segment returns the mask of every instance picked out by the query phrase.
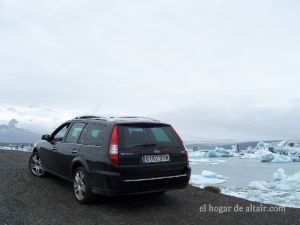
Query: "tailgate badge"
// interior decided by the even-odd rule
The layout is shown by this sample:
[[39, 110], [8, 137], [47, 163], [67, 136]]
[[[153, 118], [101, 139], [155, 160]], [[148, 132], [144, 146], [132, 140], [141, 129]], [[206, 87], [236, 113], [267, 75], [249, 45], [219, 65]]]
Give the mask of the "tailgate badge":
[[154, 153], [160, 153], [160, 150], [156, 149], [155, 148]]

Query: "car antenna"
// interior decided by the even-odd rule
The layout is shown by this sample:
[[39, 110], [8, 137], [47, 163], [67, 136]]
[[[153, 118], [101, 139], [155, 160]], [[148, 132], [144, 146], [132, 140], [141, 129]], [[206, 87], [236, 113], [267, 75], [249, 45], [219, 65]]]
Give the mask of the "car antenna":
[[92, 115], [96, 115], [97, 111], [102, 107], [99, 105], [97, 105], [97, 106], [92, 114]]

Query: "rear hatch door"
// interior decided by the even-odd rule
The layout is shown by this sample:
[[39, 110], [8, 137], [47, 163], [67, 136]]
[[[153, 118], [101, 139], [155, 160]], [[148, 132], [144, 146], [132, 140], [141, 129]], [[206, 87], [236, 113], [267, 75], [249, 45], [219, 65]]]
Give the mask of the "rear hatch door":
[[185, 174], [188, 162], [185, 150], [181, 140], [170, 125], [158, 123], [132, 123], [128, 124], [119, 124], [118, 127], [119, 168], [123, 179], [129, 179], [150, 178]]

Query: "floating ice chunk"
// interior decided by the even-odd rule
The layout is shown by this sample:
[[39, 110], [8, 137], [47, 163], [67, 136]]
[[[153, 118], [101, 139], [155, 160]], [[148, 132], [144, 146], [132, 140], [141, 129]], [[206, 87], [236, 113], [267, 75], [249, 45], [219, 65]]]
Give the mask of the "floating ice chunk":
[[[234, 153], [232, 150], [216, 147], [215, 149], [211, 150], [205, 150], [189, 151], [188, 153], [189, 157], [228, 157], [233, 156], [233, 152]], [[238, 156], [240, 156], [239, 154]]]
[[261, 157], [261, 162], [265, 162], [280, 163], [286, 163], [293, 162], [293, 160], [290, 156], [274, 154], [267, 154], [269, 155], [265, 155]]
[[286, 145], [287, 141], [285, 140], [281, 141], [277, 144], [278, 147], [282, 147]]
[[263, 159], [261, 158], [267, 155], [270, 155], [270, 151], [269, 151], [265, 149], [260, 149], [252, 153], [247, 153], [243, 156], [240, 158], [253, 159]]
[[211, 150], [207, 152], [205, 156], [208, 157], [228, 157], [232, 156], [232, 153], [228, 151], [230, 150], [226, 150], [222, 148], [216, 148], [215, 150]]
[[294, 207], [300, 208], [300, 194], [299, 190], [300, 184], [300, 171], [292, 175], [286, 175], [284, 170], [281, 167], [274, 172], [273, 177], [273, 181], [268, 182], [266, 181], [253, 181], [249, 183], [248, 188], [241, 188], [229, 189], [223, 188], [222, 193], [243, 198], [253, 201], [256, 201], [264, 203], [268, 203], [285, 206]]
[[289, 191], [291, 188], [291, 186], [287, 184], [283, 183], [280, 183], [276, 185], [275, 188], [276, 190], [285, 191]]
[[273, 180], [276, 181], [281, 181], [285, 180], [287, 176], [286, 175], [284, 169], [280, 168], [273, 174]]
[[225, 179], [227, 178], [221, 175], [219, 175], [211, 171], [205, 170], [204, 169], [201, 173], [202, 176], [210, 178], [211, 178]]
[[203, 163], [207, 163], [212, 161], [210, 159], [202, 158], [200, 159], [189, 159], [190, 162], [193, 162], [198, 163], [196, 162]]
[[190, 184], [194, 185], [195, 186], [199, 186], [197, 187], [203, 188], [206, 186], [218, 184], [225, 183], [227, 178], [221, 175], [219, 175], [211, 171], [203, 170], [201, 174], [202, 175], [191, 175]]
[[207, 152], [205, 156], [210, 157], [219, 157], [222, 155], [218, 154], [215, 150], [211, 150]]
[[247, 186], [254, 189], [263, 190], [268, 190], [269, 187], [267, 186], [269, 186], [267, 182], [265, 181], [253, 181]]
[[274, 159], [270, 162], [277, 163], [282, 163], [293, 162], [293, 159], [291, 157], [283, 155], [274, 154], [273, 157], [274, 155]]
[[193, 152], [188, 152], [189, 157], [204, 157], [206, 153], [207, 152], [201, 151], [195, 151]]
[[201, 163], [214, 165], [225, 162], [225, 160], [217, 159], [200, 158], [189, 158], [189, 161], [191, 165], [199, 164]]

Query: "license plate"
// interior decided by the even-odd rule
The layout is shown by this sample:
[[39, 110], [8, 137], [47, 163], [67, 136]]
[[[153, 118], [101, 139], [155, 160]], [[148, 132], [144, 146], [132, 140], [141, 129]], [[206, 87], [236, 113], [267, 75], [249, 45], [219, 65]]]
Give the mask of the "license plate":
[[165, 154], [163, 155], [143, 155], [142, 157], [142, 161], [145, 163], [150, 163], [161, 162], [165, 162], [170, 161], [170, 157], [169, 154]]

